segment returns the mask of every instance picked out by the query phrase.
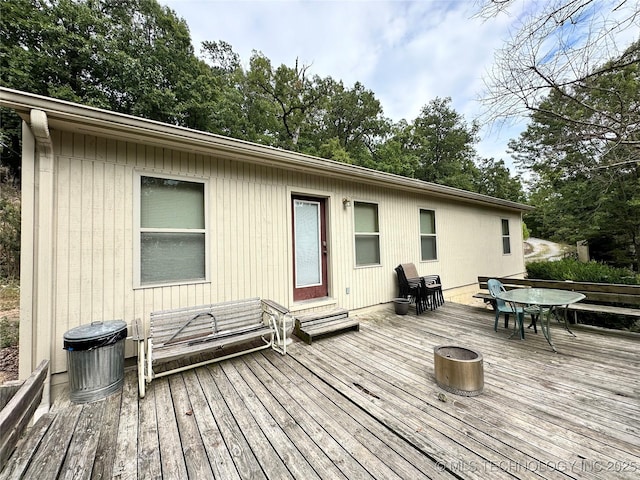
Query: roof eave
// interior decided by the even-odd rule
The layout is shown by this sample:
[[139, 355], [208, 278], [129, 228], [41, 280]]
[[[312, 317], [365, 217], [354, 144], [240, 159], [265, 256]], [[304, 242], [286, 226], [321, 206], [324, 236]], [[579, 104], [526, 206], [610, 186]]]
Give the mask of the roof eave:
[[318, 175], [322, 175], [421, 194], [518, 211], [528, 211], [534, 208], [523, 204], [419, 180], [271, 147], [137, 117], [0, 87], [0, 105], [13, 109], [28, 122], [30, 110], [39, 109], [46, 112], [50, 126], [71, 131], [173, 148], [205, 155], [210, 155]]

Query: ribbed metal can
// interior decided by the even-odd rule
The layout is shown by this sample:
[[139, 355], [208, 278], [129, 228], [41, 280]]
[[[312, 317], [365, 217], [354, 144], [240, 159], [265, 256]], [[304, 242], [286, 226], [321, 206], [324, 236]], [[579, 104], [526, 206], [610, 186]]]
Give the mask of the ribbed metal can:
[[64, 348], [67, 352], [68, 373], [70, 390], [70, 400], [75, 403], [86, 403], [102, 399], [120, 390], [124, 381], [124, 341], [127, 336], [127, 323], [121, 320], [94, 322], [71, 329], [64, 334]]

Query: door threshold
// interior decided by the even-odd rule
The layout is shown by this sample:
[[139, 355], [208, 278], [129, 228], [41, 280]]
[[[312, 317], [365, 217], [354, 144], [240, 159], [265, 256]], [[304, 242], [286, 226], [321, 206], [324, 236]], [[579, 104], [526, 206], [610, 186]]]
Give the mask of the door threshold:
[[320, 298], [306, 299], [308, 300], [295, 301], [290, 307], [290, 311], [293, 312], [315, 308], [327, 307], [328, 306], [337, 305], [337, 299], [330, 297], [318, 297]]

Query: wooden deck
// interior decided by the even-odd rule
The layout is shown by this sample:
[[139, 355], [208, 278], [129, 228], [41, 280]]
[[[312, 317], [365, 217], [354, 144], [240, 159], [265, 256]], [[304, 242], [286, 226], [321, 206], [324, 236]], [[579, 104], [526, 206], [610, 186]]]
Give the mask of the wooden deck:
[[[493, 313], [486, 310], [449, 303], [435, 311], [399, 317], [389, 311], [360, 315], [361, 330], [323, 339], [309, 345], [295, 341], [286, 357], [268, 350], [153, 381], [143, 400], [138, 400], [135, 370], [127, 371], [123, 393], [81, 407], [59, 400], [12, 457], [0, 478], [70, 478], [313, 479], [526, 478], [545, 479], [640, 478], [640, 340], [579, 330], [575, 339], [554, 324], [554, 341], [560, 353], [554, 355], [541, 333], [527, 332], [526, 340], [508, 339], [510, 331], [493, 332]], [[433, 376], [433, 347], [446, 344], [465, 346], [483, 353], [485, 389], [478, 397], [464, 397], [444, 392], [436, 386]]]

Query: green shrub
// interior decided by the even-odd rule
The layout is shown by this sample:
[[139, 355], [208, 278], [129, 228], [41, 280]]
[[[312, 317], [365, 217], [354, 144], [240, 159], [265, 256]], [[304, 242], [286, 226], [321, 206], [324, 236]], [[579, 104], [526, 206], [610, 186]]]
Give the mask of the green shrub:
[[575, 259], [564, 259], [560, 261], [539, 261], [526, 264], [527, 272], [527, 278], [533, 279], [554, 280], [568, 280], [580, 282], [610, 283], [635, 285], [640, 284], [640, 276], [629, 269], [611, 267], [599, 262], [591, 261], [586, 263], [580, 262]]
[[4, 348], [18, 345], [19, 337], [19, 323], [14, 321], [9, 320], [7, 317], [2, 317], [0, 320], [0, 348]]
[[[640, 276], [628, 269], [611, 267], [595, 261], [584, 263], [574, 259], [564, 259], [560, 261], [538, 261], [527, 264], [527, 277], [531, 279], [554, 280], [569, 280], [579, 282], [607, 283], [635, 285], [640, 284]], [[637, 332], [640, 328], [640, 322], [636, 322], [636, 318], [627, 316], [601, 313], [581, 312], [579, 316], [581, 323], [605, 328], [626, 330]]]
[[15, 279], [19, 278], [20, 255], [20, 199], [18, 190], [10, 182], [6, 182], [3, 178], [0, 178], [0, 279]]

